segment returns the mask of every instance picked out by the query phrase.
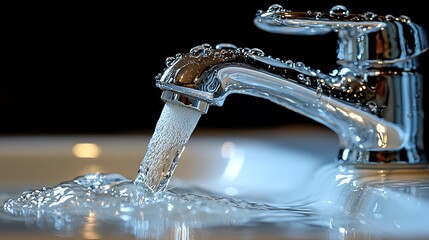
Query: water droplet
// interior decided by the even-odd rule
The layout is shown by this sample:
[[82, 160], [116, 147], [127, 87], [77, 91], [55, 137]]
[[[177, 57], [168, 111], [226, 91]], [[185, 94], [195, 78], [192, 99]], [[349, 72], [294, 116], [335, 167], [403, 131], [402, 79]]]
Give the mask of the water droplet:
[[191, 49], [189, 53], [193, 55], [197, 55], [199, 52], [203, 51], [203, 48], [201, 46], [198, 46], [194, 47]]
[[168, 57], [165, 61], [166, 66], [168, 67], [172, 66], [174, 62], [176, 59], [175, 57]]
[[387, 21], [391, 21], [395, 20], [395, 17], [393, 15], [389, 14], [385, 16], [385, 17]]
[[253, 48], [249, 51], [253, 54], [259, 56], [264, 56], [265, 54], [261, 49], [257, 48]]
[[155, 81], [160, 81], [162, 76], [162, 73], [158, 73], [155, 77]]
[[369, 12], [364, 13], [363, 16], [365, 19], [366, 20], [375, 20], [373, 19], [377, 18], [377, 14], [367, 11]]
[[189, 53], [193, 57], [208, 56], [208, 54], [210, 54], [212, 50], [212, 47], [208, 44], [203, 44], [192, 48]]
[[228, 43], [221, 43], [219, 44], [218, 44], [214, 47], [217, 49], [237, 49], [236, 45]]
[[342, 5], [335, 5], [334, 8], [333, 6], [329, 12], [330, 16], [333, 17], [337, 18], [348, 17], [350, 13], [346, 7]]
[[296, 68], [304, 68], [305, 67], [304, 63], [300, 62], [296, 62], [295, 65]]
[[204, 49], [212, 49], [211, 45], [206, 43], [201, 45]]
[[373, 114], [376, 114], [378, 110], [378, 107], [376, 103], [372, 101], [371, 101], [367, 103], [367, 105], [370, 110]]
[[279, 4], [274, 4], [272, 5], [268, 8], [267, 12], [276, 13], [280, 13], [285, 11], [285, 9]]
[[409, 17], [405, 15], [401, 15], [400, 18], [402, 22], [410, 22], [411, 21], [410, 17]]
[[282, 19], [284, 19], [284, 16], [280, 15], [274, 15], [273, 14], [272, 19], [276, 21], [281, 22]]
[[311, 80], [307, 77], [304, 76], [304, 74], [301, 74], [301, 73], [297, 75], [297, 79], [301, 82], [308, 86], [311, 85]]

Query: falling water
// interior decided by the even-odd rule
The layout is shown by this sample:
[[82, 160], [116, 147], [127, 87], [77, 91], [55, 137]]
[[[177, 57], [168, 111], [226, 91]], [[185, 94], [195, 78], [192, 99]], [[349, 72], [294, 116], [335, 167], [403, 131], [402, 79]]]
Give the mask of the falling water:
[[[17, 197], [6, 199], [0, 212], [0, 218], [18, 219], [28, 226], [36, 226], [41, 229], [74, 235], [81, 232], [96, 238], [98, 233], [94, 229], [103, 229], [103, 233], [110, 234], [115, 231], [129, 233], [144, 239], [181, 239], [168, 236], [184, 236], [182, 239], [189, 239], [195, 229], [211, 229], [211, 227], [225, 227], [237, 229], [241, 227], [276, 226], [281, 229], [302, 228], [304, 232], [329, 230], [334, 239], [343, 239], [346, 235], [346, 229], [353, 231], [366, 231], [370, 234], [382, 233], [406, 234], [422, 231], [416, 223], [421, 221], [412, 214], [417, 210], [406, 208], [401, 211], [408, 214], [406, 220], [415, 219], [412, 223], [396, 223], [396, 215], [376, 207], [386, 193], [386, 188], [372, 188], [362, 187], [362, 181], [366, 185], [385, 184], [386, 180], [377, 181], [377, 175], [366, 178], [359, 177], [360, 186], [354, 186], [355, 180], [353, 174], [337, 168], [336, 164], [328, 165], [321, 169], [313, 182], [301, 192], [306, 199], [286, 204], [251, 201], [238, 198], [232, 198], [218, 195], [212, 192], [187, 185], [176, 185], [170, 188], [168, 185], [185, 146], [200, 119], [201, 114], [193, 109], [166, 103], [149, 143], [137, 176], [133, 181], [117, 173], [90, 173], [61, 183], [55, 186], [25, 191]], [[410, 182], [404, 185], [394, 183], [396, 188], [405, 189], [404, 191], [418, 191], [427, 192], [425, 183]], [[366, 221], [377, 227], [367, 228]], [[375, 207], [367, 207], [368, 203], [375, 203]], [[372, 194], [373, 191], [380, 191], [380, 194]], [[401, 196], [409, 201], [408, 196]], [[361, 206], [355, 209], [357, 203]], [[383, 232], [378, 229], [385, 228]], [[341, 237], [335, 238], [339, 233]]]
[[[320, 228], [330, 229], [332, 239], [344, 239], [347, 235], [347, 228], [351, 231], [350, 236], [354, 237], [355, 229], [367, 231], [371, 225], [370, 232], [385, 234], [406, 229], [403, 233], [408, 234], [418, 230], [421, 222], [427, 223], [426, 218], [415, 218], [419, 215], [427, 216], [426, 212], [421, 213], [422, 208], [412, 208], [418, 204], [426, 204], [417, 199], [411, 207], [390, 211], [381, 204], [390, 190], [385, 185], [388, 180], [383, 171], [381, 180], [377, 180], [378, 173], [364, 177], [355, 178], [351, 172], [340, 170], [333, 164], [321, 169], [318, 175], [305, 192], [306, 199], [288, 206], [283, 206], [276, 204], [252, 202], [219, 196], [213, 193], [187, 186], [183, 188], [177, 187], [167, 188], [182, 153], [202, 114], [192, 109], [166, 102], [135, 179], [131, 180], [119, 174], [93, 173], [77, 177], [54, 186], [24, 191], [20, 196], [6, 200], [3, 205], [1, 214], [19, 218], [27, 225], [36, 225], [40, 228], [66, 232], [80, 232], [91, 234], [84, 239], [99, 239], [94, 229], [105, 222], [110, 234], [116, 230], [128, 232], [142, 238], [166, 239], [168, 235], [178, 240], [180, 235], [185, 239], [190, 239], [190, 229], [197, 228], [227, 226], [246, 226], [252, 228], [269, 222], [289, 231], [293, 224], [301, 223], [305, 232]], [[313, 89], [315, 82], [317, 97], [320, 101], [323, 92], [329, 90], [331, 96], [347, 99], [349, 89], [364, 89], [351, 92], [359, 94], [358, 102], [370, 93], [369, 89], [339, 78], [337, 82], [322, 82], [318, 77], [310, 78], [301, 73], [308, 72], [310, 77], [317, 74], [298, 61], [293, 68], [293, 61], [277, 62], [266, 57], [266, 64], [275, 63], [276, 69], [299, 70], [298, 81]], [[406, 192], [428, 193], [426, 182], [412, 181], [408, 182], [390, 182], [394, 188]], [[336, 5], [329, 13], [331, 17], [341, 18], [350, 16], [348, 10], [340, 5]], [[199, 56], [207, 57], [213, 50], [205, 45], [191, 50], [192, 57]], [[403, 198], [408, 202], [412, 200], [410, 196], [394, 191], [394, 200]], [[394, 213], [402, 211], [408, 214], [404, 220], [415, 220], [399, 222]], [[283, 13], [288, 11], [276, 3], [268, 11]], [[248, 53], [254, 59], [264, 55], [259, 49], [254, 49]], [[372, 20], [378, 16], [369, 12], [364, 15], [366, 20]], [[376, 104], [370, 104], [369, 107], [374, 114], [378, 111]], [[320, 12], [308, 13], [314, 15], [315, 20], [323, 17]], [[221, 50], [213, 55], [217, 60], [225, 50]], [[175, 58], [169, 58], [167, 66], [174, 62]], [[231, 55], [235, 56], [236, 50], [230, 50]], [[373, 185], [382, 187], [372, 188], [366, 187]], [[407, 16], [398, 19], [408, 20]], [[427, 229], [422, 233], [427, 235]]]
[[141, 163], [137, 177], [133, 181], [117, 173], [90, 173], [61, 183], [56, 186], [24, 191], [19, 197], [6, 200], [3, 205], [3, 213], [16, 217], [21, 217], [26, 224], [37, 222], [39, 227], [45, 229], [53, 228], [57, 231], [76, 231], [83, 228], [89, 224], [98, 226], [108, 222], [118, 222], [117, 226], [122, 226], [139, 237], [148, 238], [164, 238], [172, 231], [176, 234], [179, 222], [181, 234], [188, 234], [189, 229], [214, 226], [240, 226], [248, 222], [254, 221], [261, 223], [266, 222], [292, 220], [297, 222], [306, 219], [306, 223], [321, 225], [320, 217], [306, 204], [292, 206], [277, 206], [219, 196], [211, 192], [189, 186], [169, 188], [167, 187], [186, 144], [200, 119], [201, 113], [195, 110], [170, 103], [166, 103], [148, 145], [145, 156]]
[[146, 154], [140, 166], [138, 175], [134, 182], [137, 184], [142, 184], [153, 191], [156, 192], [165, 190], [177, 165], [180, 155], [184, 149], [185, 145], [189, 139], [201, 116], [201, 112], [185, 107], [167, 102], [161, 114], [147, 149]]

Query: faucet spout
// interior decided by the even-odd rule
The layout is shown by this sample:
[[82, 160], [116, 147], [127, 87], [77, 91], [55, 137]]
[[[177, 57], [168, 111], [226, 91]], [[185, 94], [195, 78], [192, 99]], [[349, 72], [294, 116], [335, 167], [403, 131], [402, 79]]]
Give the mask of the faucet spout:
[[351, 14], [344, 6], [336, 5], [327, 13], [309, 11], [305, 12], [295, 12], [288, 10], [275, 3], [266, 11], [258, 10], [254, 23], [260, 28], [275, 33], [307, 35], [324, 34], [331, 31], [338, 33], [337, 63], [341, 67], [327, 74], [307, 66], [303, 63], [273, 57], [256, 48], [240, 48], [232, 44], [222, 43], [215, 46], [204, 44], [195, 47], [186, 53], [167, 58], [166, 63], [167, 67], [156, 78], [156, 84], [163, 92], [161, 98], [165, 101], [183, 105], [207, 113], [209, 106], [222, 106], [226, 98], [231, 94], [244, 94], [266, 99], [312, 119], [326, 126], [336, 133], [339, 139], [340, 147], [338, 154], [338, 161], [343, 164], [351, 164], [358, 167], [388, 167], [392, 168], [427, 167], [427, 161], [424, 151], [423, 136], [422, 75], [417, 71], [419, 66], [418, 57], [428, 50], [427, 38], [424, 30], [405, 16], [397, 18], [390, 15], [383, 16], [369, 12], [362, 14]]

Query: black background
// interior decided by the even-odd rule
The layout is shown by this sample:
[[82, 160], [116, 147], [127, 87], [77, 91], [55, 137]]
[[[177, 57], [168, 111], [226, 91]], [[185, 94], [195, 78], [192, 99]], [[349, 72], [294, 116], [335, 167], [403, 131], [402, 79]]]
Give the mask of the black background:
[[[145, 1], [133, 2], [105, 2], [79, 3], [73, 2], [25, 4], [21, 3], [3, 7], [5, 14], [2, 36], [2, 76], [0, 90], [0, 135], [21, 134], [67, 134], [132, 132], [153, 131], [164, 103], [160, 99], [161, 91], [155, 87], [155, 76], [163, 70], [166, 58], [180, 52], [186, 52], [196, 45], [207, 43], [213, 46], [219, 43], [232, 43], [239, 47], [261, 48], [267, 55], [298, 61], [327, 73], [336, 67], [336, 34], [320, 36], [291, 36], [268, 33], [257, 28], [253, 23], [256, 10], [266, 9], [275, 2], [295, 11], [317, 11], [328, 12], [331, 7], [337, 4], [345, 5], [352, 13], [374, 12], [379, 14], [406, 15], [427, 29], [427, 13], [422, 1], [413, 0], [403, 1], [398, 4], [388, 1], [219, 1], [176, 1], [169, 3], [162, 1], [154, 1], [146, 5]], [[231, 95], [222, 108], [211, 107], [208, 113], [202, 116], [198, 127], [217, 128], [243, 128], [300, 123], [317, 124], [311, 120], [265, 100], [242, 95]], [[428, 53], [421, 58], [424, 73], [427, 77]], [[425, 90], [424, 99], [429, 92]]]

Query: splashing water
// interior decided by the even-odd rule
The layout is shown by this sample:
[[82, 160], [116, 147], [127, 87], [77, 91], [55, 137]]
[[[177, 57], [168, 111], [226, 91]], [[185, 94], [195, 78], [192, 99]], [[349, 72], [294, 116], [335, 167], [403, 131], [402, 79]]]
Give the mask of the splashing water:
[[172, 232], [176, 232], [178, 224], [182, 230], [223, 225], [232, 226], [240, 226], [253, 219], [260, 222], [278, 220], [303, 220], [304, 216], [308, 223], [319, 221], [316, 213], [307, 208], [278, 207], [215, 196], [207, 192], [192, 188], [183, 189], [178, 187], [155, 193], [143, 186], [135, 184], [129, 179], [119, 174], [108, 174], [94, 173], [81, 176], [53, 187], [44, 187], [38, 190], [29, 190], [22, 193], [18, 198], [7, 200], [3, 206], [4, 212], [16, 217], [22, 217], [24, 222], [28, 225], [37, 223], [38, 227], [47, 230], [53, 228], [57, 231], [74, 233], [89, 224], [99, 226], [107, 223], [109, 228], [118, 227], [144, 239], [164, 239]]
[[[130, 232], [144, 238], [165, 238], [165, 234], [172, 229], [176, 235], [178, 229], [189, 234], [189, 228], [228, 226], [254, 226], [258, 223], [269, 223], [300, 222], [306, 225], [336, 229], [342, 234], [348, 229], [366, 228], [370, 224], [385, 227], [389, 232], [399, 227], [414, 231], [413, 224], [401, 224], [396, 221], [396, 215], [390, 215], [377, 205], [383, 199], [386, 193], [384, 174], [382, 183], [369, 178], [366, 185], [382, 185], [376, 189], [353, 185], [356, 181], [351, 174], [338, 174], [335, 166], [329, 165], [318, 179], [319, 184], [308, 188], [312, 193], [320, 190], [318, 200], [308, 199], [285, 206], [247, 201], [216, 196], [216, 194], [188, 186], [184, 189], [177, 186], [167, 188], [183, 151], [201, 116], [201, 112], [170, 103], [166, 103], [149, 143], [135, 180], [131, 180], [119, 174], [91, 173], [57, 185], [23, 192], [19, 197], [9, 199], [3, 203], [3, 213], [16, 217], [22, 217], [26, 223], [35, 223], [39, 226], [53, 227], [57, 230], [74, 231], [87, 224], [91, 225], [96, 221], [107, 222], [112, 226], [111, 222], [121, 222], [121, 228], [131, 228]], [[240, 59], [239, 51], [246, 60], [256, 59], [261, 63], [272, 65], [270, 69], [278, 74], [285, 74], [293, 70], [299, 72], [297, 77], [299, 82], [316, 90], [317, 97], [320, 101], [324, 93], [350, 101], [355, 98], [360, 105], [371, 97], [372, 91], [359, 81], [350, 82], [350, 78], [330, 78], [328, 82], [317, 76], [322, 75], [299, 62], [283, 61], [269, 57], [263, 59], [264, 53], [261, 49], [239, 49], [227, 44], [222, 44], [223, 50], [213, 50], [208, 44], [191, 49], [191, 57], [197, 59], [202, 56], [209, 60], [211, 53], [216, 61], [222, 57], [226, 62], [228, 55]], [[394, 187], [408, 191], [419, 189], [426, 193], [427, 186], [419, 182], [410, 182], [405, 185], [401, 183], [395, 183]], [[330, 16], [340, 19], [349, 16], [349, 10], [338, 4], [329, 12]], [[281, 13], [288, 11], [277, 4], [270, 7], [269, 11]], [[375, 202], [374, 207], [355, 210], [357, 203], [367, 207], [369, 202]], [[378, 112], [377, 106], [368, 102], [368, 106], [374, 114]], [[166, 63], [167, 67], [171, 66], [177, 58], [167, 58]], [[363, 16], [377, 18], [375, 14], [369, 12]], [[314, 13], [315, 20], [324, 16], [320, 13]], [[380, 196], [372, 194], [363, 194], [380, 191]], [[213, 91], [218, 85], [208, 85]], [[335, 188], [332, 192], [324, 184]], [[334, 192], [342, 193], [337, 196], [331, 196]], [[348, 98], [350, 92], [354, 94], [354, 98]], [[386, 224], [391, 219], [394, 225]], [[94, 237], [85, 239], [98, 239]], [[331, 217], [336, 213], [336, 218]]]
[[141, 163], [137, 177], [131, 180], [119, 174], [92, 173], [64, 182], [52, 187], [44, 187], [40, 189], [24, 191], [18, 198], [8, 199], [3, 206], [4, 213], [19, 217], [23, 217], [26, 222], [37, 222], [41, 225], [54, 226], [58, 230], [80, 228], [81, 219], [107, 221], [133, 222], [132, 227], [145, 226], [144, 229], [132, 229], [132, 232], [139, 232], [145, 237], [158, 237], [164, 235], [168, 228], [175, 227], [179, 221], [182, 227], [194, 227], [213, 226], [221, 224], [233, 225], [242, 223], [255, 218], [263, 219], [268, 211], [270, 217], [293, 218], [305, 216], [310, 217], [316, 215], [307, 208], [278, 207], [215, 196], [214, 194], [189, 187], [182, 189], [177, 186], [171, 189], [167, 187], [186, 144], [200, 119], [201, 113], [195, 110], [170, 103], [166, 103], [158, 121], [154, 132], [149, 142], [145, 156]]
[[277, 206], [223, 197], [219, 197], [212, 193], [188, 186], [184, 188], [177, 186], [167, 189], [168, 185], [185, 145], [192, 133], [199, 120], [201, 113], [181, 106], [166, 103], [149, 143], [145, 156], [141, 163], [138, 175], [135, 180], [131, 180], [119, 174], [90, 173], [51, 187], [25, 191], [18, 197], [9, 199], [3, 203], [3, 212], [14, 217], [21, 217], [26, 224], [37, 222], [38, 226], [42, 228], [53, 228], [57, 231], [69, 231], [73, 233], [89, 224], [120, 222], [120, 226], [128, 227], [132, 233], [144, 238], [164, 238], [169, 231], [176, 231], [179, 223], [181, 231], [187, 231], [191, 228], [198, 228], [223, 225], [227, 226], [242, 225], [252, 219], [259, 222], [270, 221], [274, 219], [301, 219], [305, 216], [308, 223], [320, 221], [316, 213], [306, 205], [290, 207]]
[[[100, 233], [91, 228], [105, 227], [108, 235], [126, 232], [143, 239], [193, 239], [193, 230], [221, 227], [256, 227], [276, 226], [281, 229], [302, 229], [301, 234], [313, 231], [329, 230], [334, 239], [344, 239], [345, 229], [367, 230], [366, 220], [377, 227], [371, 228], [377, 233], [381, 226], [386, 229], [382, 234], [393, 232], [397, 234], [399, 230], [395, 214], [383, 216], [383, 209], [370, 206], [355, 210], [356, 203], [365, 206], [372, 202], [378, 207], [378, 202], [384, 198], [386, 188], [375, 189], [362, 186], [352, 186], [355, 180], [352, 174], [343, 174], [334, 163], [319, 170], [314, 186], [309, 185], [307, 191], [302, 191], [305, 200], [290, 202], [286, 205], [283, 203], [251, 202], [238, 198], [223, 197], [189, 185], [167, 187], [182, 152], [200, 117], [196, 111], [179, 106], [166, 104], [158, 122], [137, 176], [133, 181], [119, 174], [92, 173], [64, 182], [52, 187], [44, 187], [40, 189], [24, 191], [20, 196], [6, 200], [0, 212], [0, 221], [5, 216], [22, 221], [27, 226], [32, 226], [64, 235], [88, 234], [85, 239], [101, 239]], [[411, 182], [404, 185], [399, 184], [393, 185], [399, 188], [427, 191], [425, 185], [418, 182]], [[416, 231], [417, 222], [421, 220], [417, 218], [412, 224], [401, 224], [401, 233], [408, 234]], [[366, 185], [384, 184], [386, 180], [378, 181], [375, 176], [358, 179]], [[370, 193], [374, 191], [381, 191], [380, 195]], [[407, 209], [402, 211], [408, 213], [411, 209]], [[402, 198], [410, 199], [405, 194]], [[415, 219], [414, 215], [410, 214], [411, 219]], [[388, 224], [395, 221], [394, 225]], [[353, 220], [359, 221], [360, 225]]]
[[144, 158], [140, 166], [139, 173], [135, 181], [136, 184], [142, 184], [153, 191], [157, 192], [165, 190], [177, 165], [180, 155], [184, 149], [185, 145], [189, 139], [200, 118], [201, 114], [200, 112], [195, 110], [170, 103], [166, 103], [156, 126], [154, 133], [151, 138]]

